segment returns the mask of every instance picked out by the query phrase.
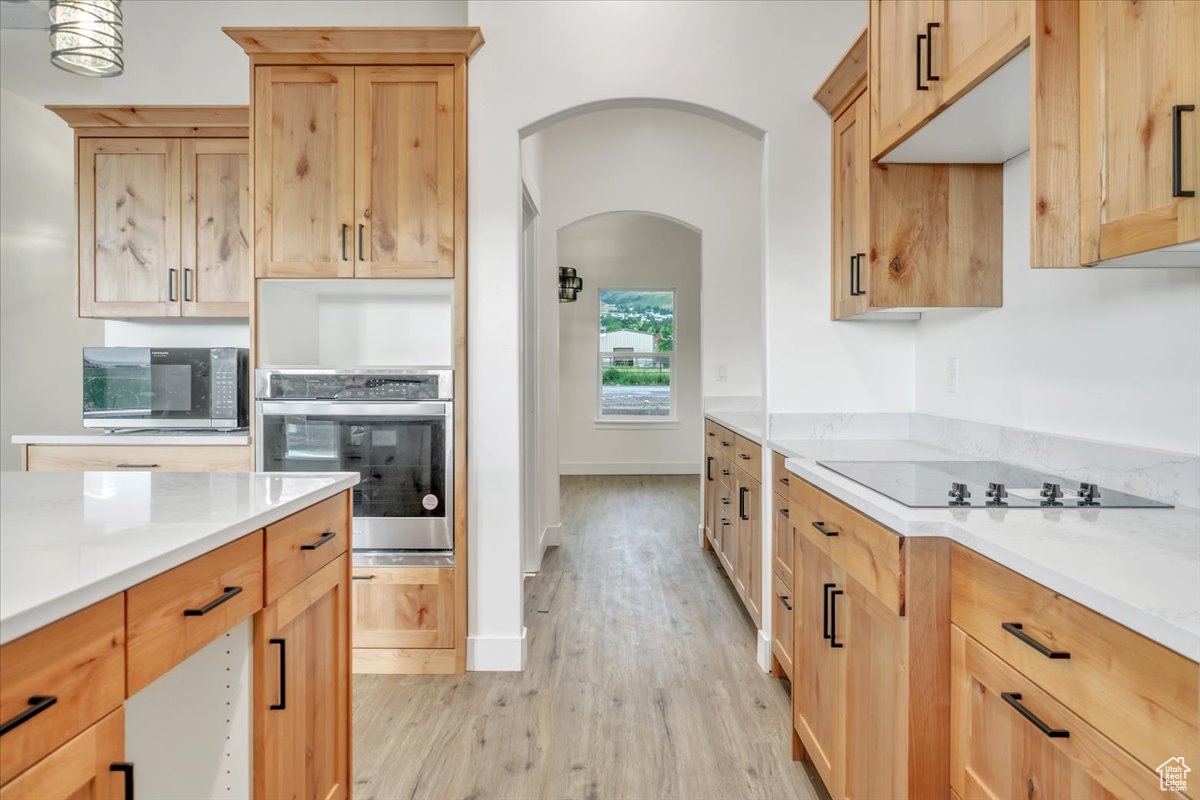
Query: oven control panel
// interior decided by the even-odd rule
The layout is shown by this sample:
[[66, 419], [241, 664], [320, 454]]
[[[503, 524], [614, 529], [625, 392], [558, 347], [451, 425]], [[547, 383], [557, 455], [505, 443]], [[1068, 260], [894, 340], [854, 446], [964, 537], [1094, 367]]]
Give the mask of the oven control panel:
[[372, 373], [275, 372], [266, 370], [265, 386], [260, 373], [258, 396], [262, 399], [360, 401], [422, 401], [451, 399], [449, 370], [444, 372]]

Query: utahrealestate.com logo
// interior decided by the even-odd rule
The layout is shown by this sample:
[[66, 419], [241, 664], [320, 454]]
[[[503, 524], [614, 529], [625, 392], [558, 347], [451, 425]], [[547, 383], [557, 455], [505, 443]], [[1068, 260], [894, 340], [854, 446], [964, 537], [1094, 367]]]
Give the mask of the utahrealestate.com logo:
[[1164, 791], [1174, 791], [1183, 792], [1187, 790], [1187, 775], [1192, 769], [1185, 764], [1183, 757], [1174, 757], [1165, 762], [1156, 769], [1160, 777], [1160, 789]]

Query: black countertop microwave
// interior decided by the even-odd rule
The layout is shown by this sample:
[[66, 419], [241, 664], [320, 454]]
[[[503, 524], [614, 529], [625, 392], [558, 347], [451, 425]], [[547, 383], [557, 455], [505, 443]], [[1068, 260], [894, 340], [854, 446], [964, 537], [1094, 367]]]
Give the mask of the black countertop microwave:
[[85, 428], [124, 429], [191, 429], [234, 430], [248, 427], [249, 414], [248, 350], [243, 348], [174, 348], [92, 347], [83, 349], [83, 424]]

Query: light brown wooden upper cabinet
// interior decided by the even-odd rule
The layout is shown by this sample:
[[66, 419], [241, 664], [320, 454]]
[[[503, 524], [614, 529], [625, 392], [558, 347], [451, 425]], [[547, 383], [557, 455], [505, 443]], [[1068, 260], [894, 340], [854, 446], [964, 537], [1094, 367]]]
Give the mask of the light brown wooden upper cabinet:
[[453, 277], [456, 225], [454, 67], [446, 65], [392, 66], [263, 66], [255, 68], [256, 274], [260, 277]]
[[77, 158], [78, 312], [81, 317], [120, 318], [143, 317], [244, 317], [249, 315], [250, 267], [248, 112], [247, 107], [154, 107], [50, 106], [75, 130]]
[[1200, 4], [1190, 0], [1163, 0], [1143, 2], [1083, 0], [1079, 8], [1080, 38], [1080, 149], [1082, 258], [1086, 264], [1200, 240], [1200, 147], [1200, 118], [1195, 109], [1200, 102]]
[[[831, 319], [915, 312], [938, 307], [999, 307], [1002, 303], [1002, 232], [1003, 166], [998, 164], [879, 164], [871, 162], [866, 116], [870, 107], [864, 66], [852, 49], [815, 96], [833, 115], [832, 176]], [[849, 90], [842, 96], [829, 88], [839, 83]]]
[[878, 160], [1028, 45], [1031, 29], [1031, 3], [1027, 0], [870, 0], [870, 14], [871, 157]]

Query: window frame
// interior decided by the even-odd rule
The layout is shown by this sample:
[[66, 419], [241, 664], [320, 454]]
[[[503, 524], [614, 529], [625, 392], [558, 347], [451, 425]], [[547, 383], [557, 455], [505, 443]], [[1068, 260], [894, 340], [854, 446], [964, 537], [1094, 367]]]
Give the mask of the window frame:
[[[596, 408], [594, 422], [597, 428], [654, 427], [678, 427], [677, 364], [679, 337], [679, 291], [674, 287], [644, 286], [631, 287], [605, 284], [596, 288], [596, 354], [595, 371], [596, 381], [595, 396]], [[670, 352], [647, 352], [635, 351], [607, 352], [600, 349], [600, 343], [603, 294], [610, 291], [655, 293], [654, 292], [670, 293], [672, 298], [673, 346]], [[665, 358], [669, 364], [669, 410], [666, 416], [605, 414], [603, 408], [603, 373], [605, 357], [619, 357], [627, 359], [650, 358]]]

